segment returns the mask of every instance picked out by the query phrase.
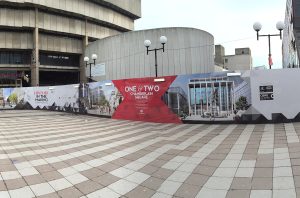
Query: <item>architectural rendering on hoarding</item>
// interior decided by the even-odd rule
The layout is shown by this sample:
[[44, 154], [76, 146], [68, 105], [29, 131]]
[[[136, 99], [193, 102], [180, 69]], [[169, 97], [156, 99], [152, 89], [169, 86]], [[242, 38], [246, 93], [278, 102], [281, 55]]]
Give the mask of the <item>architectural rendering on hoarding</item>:
[[242, 73], [223, 72], [185, 75], [127, 79], [119, 80], [108, 80], [104, 81], [60, 86], [42, 87], [14, 88], [8, 88], [0, 89], [0, 109], [39, 109], [104, 116], [118, 119], [165, 123], [213, 123], [217, 122], [228, 123], [255, 123], [300, 120], [300, 106], [299, 104], [300, 96], [297, 91], [297, 86], [300, 82], [299, 78], [300, 72], [297, 68], [288, 70], [258, 70], [246, 71]]
[[[198, 74], [188, 75], [179, 75], [169, 88], [167, 99], [166, 101], [169, 107], [180, 116], [183, 120], [214, 121], [232, 121], [242, 114], [243, 111], [247, 110], [251, 103], [250, 98], [250, 84], [245, 81], [239, 75], [235, 76], [228, 72], [221, 72], [217, 73]], [[243, 106], [239, 104], [240, 100], [244, 100], [248, 104]], [[174, 91], [171, 90], [176, 90], [178, 91], [174, 96]]]

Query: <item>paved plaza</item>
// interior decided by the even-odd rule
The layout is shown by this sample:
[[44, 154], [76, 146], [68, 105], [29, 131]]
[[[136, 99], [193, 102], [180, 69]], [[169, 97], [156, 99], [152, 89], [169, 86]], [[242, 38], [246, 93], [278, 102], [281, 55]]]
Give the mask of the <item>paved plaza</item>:
[[81, 197], [96, 198], [100, 197], [109, 198], [119, 197], [136, 198], [145, 198], [149, 197], [160, 198], [170, 197], [233, 198], [287, 198], [300, 197], [300, 123], [244, 125], [164, 124], [149, 123], [115, 120], [103, 118], [46, 111], [0, 111], [0, 198], [55, 197], [68, 197], [72, 198]]

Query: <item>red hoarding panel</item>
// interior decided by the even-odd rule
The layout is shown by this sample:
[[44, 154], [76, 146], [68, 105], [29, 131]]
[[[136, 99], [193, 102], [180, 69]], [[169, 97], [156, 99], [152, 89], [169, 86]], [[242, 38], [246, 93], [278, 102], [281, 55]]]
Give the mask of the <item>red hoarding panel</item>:
[[123, 95], [124, 99], [120, 105], [118, 106], [116, 111], [111, 118], [118, 119], [123, 119], [130, 120], [151, 122], [166, 123], [182, 123], [178, 116], [172, 112], [162, 100], [163, 94], [167, 91], [169, 87], [176, 78], [176, 76], [168, 76], [166, 77], [162, 77], [166, 80], [162, 82], [154, 82], [154, 78], [143, 78], [133, 79], [117, 80], [113, 80], [114, 84], [121, 93]]

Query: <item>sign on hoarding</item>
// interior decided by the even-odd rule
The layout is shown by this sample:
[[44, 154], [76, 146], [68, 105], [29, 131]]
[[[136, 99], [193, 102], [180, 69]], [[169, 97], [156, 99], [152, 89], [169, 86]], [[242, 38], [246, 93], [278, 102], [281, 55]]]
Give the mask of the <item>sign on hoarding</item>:
[[261, 101], [264, 100], [272, 100], [274, 99], [273, 94], [273, 85], [269, 85], [265, 86], [259, 86], [260, 95], [260, 99]]

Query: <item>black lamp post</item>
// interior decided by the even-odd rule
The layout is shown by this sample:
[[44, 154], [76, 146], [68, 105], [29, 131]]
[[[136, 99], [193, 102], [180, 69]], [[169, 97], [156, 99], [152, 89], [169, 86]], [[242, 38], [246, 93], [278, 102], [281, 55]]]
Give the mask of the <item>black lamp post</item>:
[[147, 49], [147, 55], [148, 55], [150, 51], [154, 51], [155, 53], [155, 71], [156, 77], [158, 76], [157, 73], [157, 51], [162, 50], [164, 53], [164, 47], [167, 42], [167, 37], [165, 36], [161, 36], [160, 38], [160, 42], [162, 45], [162, 47], [160, 48], [149, 49], [150, 45], [151, 45], [151, 41], [150, 40], [146, 40], [145, 39], [144, 44]]
[[96, 54], [92, 54], [92, 58], [93, 62], [89, 63], [89, 57], [85, 56], [87, 57], [84, 57], [84, 61], [86, 64], [86, 68], [89, 64], [89, 82], [92, 82], [91, 68], [93, 64], [95, 67], [95, 62], [97, 58], [97, 55]]
[[259, 31], [261, 30], [262, 26], [259, 22], [257, 22], [253, 24], [253, 28], [257, 33], [257, 40], [259, 40], [259, 37], [268, 37], [269, 57], [268, 55], [269, 69], [271, 69], [271, 67], [273, 63], [272, 64], [271, 51], [271, 37], [274, 36], [280, 36], [280, 39], [282, 39], [282, 30], [283, 30], [285, 25], [284, 24], [283, 22], [279, 21], [278, 23], [277, 21], [276, 27], [279, 31], [279, 34], [271, 34], [263, 35], [259, 35]]

